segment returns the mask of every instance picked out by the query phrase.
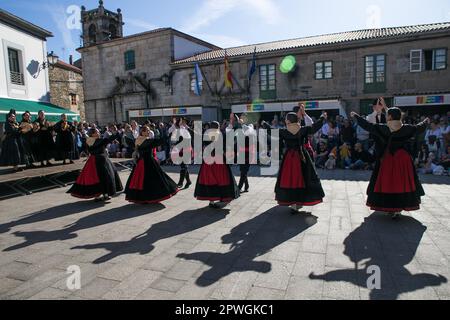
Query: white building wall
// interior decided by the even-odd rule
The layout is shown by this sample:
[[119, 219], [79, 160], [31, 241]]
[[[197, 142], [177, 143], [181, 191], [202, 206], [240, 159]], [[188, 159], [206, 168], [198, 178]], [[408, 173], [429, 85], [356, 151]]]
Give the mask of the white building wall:
[[[49, 101], [49, 90], [48, 70], [42, 70], [36, 79], [33, 77], [39, 65], [46, 61], [47, 52], [46, 41], [37, 38], [4, 24], [0, 23], [0, 97], [37, 101]], [[9, 80], [9, 70], [8, 47], [14, 48], [22, 52], [21, 62], [25, 85], [21, 86], [12, 85]]]

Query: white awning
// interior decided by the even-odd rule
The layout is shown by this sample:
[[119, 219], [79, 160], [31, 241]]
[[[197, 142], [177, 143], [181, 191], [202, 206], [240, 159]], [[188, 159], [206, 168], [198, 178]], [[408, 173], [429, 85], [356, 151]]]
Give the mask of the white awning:
[[277, 112], [292, 112], [294, 108], [298, 106], [300, 103], [304, 103], [306, 107], [306, 110], [316, 110], [320, 111], [329, 110], [339, 110], [340, 115], [346, 116], [345, 110], [340, 100], [317, 100], [315, 101], [299, 101], [276, 103], [257, 103], [249, 104], [233, 105], [232, 108], [233, 113], [254, 113]]
[[394, 97], [394, 105], [397, 107], [420, 106], [444, 105], [450, 105], [450, 94], [442, 94], [440, 95], [433, 95], [411, 96], [404, 96]]
[[174, 116], [193, 115], [202, 115], [202, 111], [203, 111], [202, 107], [186, 107], [188, 108], [180, 107], [174, 107], [176, 108], [153, 109], [131, 110], [129, 112], [129, 118], [138, 118], [157, 117], [161, 117], [165, 116], [170, 117]]

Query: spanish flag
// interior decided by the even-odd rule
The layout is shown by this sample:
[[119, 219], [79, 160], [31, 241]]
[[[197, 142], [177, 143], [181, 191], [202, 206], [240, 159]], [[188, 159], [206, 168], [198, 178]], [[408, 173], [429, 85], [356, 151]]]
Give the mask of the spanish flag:
[[232, 75], [228, 59], [227, 53], [225, 50], [225, 87], [231, 89], [233, 88], [233, 84]]

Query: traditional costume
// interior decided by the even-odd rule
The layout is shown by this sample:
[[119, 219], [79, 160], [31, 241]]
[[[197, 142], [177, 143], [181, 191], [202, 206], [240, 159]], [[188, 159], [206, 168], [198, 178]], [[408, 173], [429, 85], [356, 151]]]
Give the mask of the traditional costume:
[[[228, 203], [240, 197], [239, 190], [231, 170], [230, 166], [226, 164], [225, 155], [222, 155], [222, 163], [218, 163], [212, 159], [205, 159], [201, 165], [194, 196], [195, 196], [197, 200], [204, 201], [210, 201], [210, 205], [214, 206], [214, 201]], [[212, 130], [209, 130], [209, 135], [210, 141], [204, 142], [205, 147], [216, 141], [223, 144], [224, 138], [219, 129], [219, 124], [214, 121]], [[215, 154], [212, 154], [212, 158], [215, 158]]]
[[0, 166], [11, 166], [16, 167], [19, 165], [24, 163], [21, 150], [20, 129], [18, 122], [8, 120], [5, 124], [4, 131], [5, 136], [3, 141], [2, 146], [0, 157]]
[[33, 130], [33, 125], [30, 120], [23, 119], [19, 126], [20, 130], [20, 142], [22, 157], [24, 163], [26, 164], [27, 168], [34, 168], [35, 157], [33, 152], [33, 148], [34, 138], [35, 134]]
[[397, 214], [402, 211], [412, 211], [420, 209], [421, 200], [421, 196], [424, 196], [424, 191], [417, 175], [412, 158], [407, 148], [409, 140], [416, 135], [425, 131], [427, 126], [427, 122], [423, 122], [416, 126], [408, 125], [403, 125], [400, 120], [388, 121], [388, 125], [382, 124], [373, 124], [358, 115], [355, 115], [359, 126], [373, 135], [377, 137], [382, 144], [377, 149], [377, 161], [367, 191], [368, 198], [367, 204], [372, 210], [392, 213]]
[[280, 130], [280, 139], [284, 144], [286, 148], [278, 175], [277, 182], [275, 187], [276, 199], [279, 205], [284, 206], [313, 206], [322, 203], [325, 195], [323, 190], [313, 162], [309, 154], [304, 148], [305, 139], [310, 135], [315, 133], [321, 129], [326, 119], [322, 116], [318, 122], [309, 127], [302, 127], [297, 123], [293, 123], [289, 124], [287, 129]]
[[74, 153], [74, 139], [73, 132], [75, 129], [72, 123], [62, 120], [55, 124], [54, 130], [57, 134], [56, 139], [56, 149], [58, 154], [57, 157], [58, 160], [62, 160], [64, 165], [66, 162], [66, 160], [70, 160], [71, 163], [73, 163]]
[[107, 145], [111, 143], [111, 139], [105, 138], [97, 138], [91, 137], [87, 139], [88, 151], [90, 155], [86, 163], [74, 185], [66, 192], [77, 198], [88, 199], [97, 198], [101, 196], [105, 199], [123, 190], [123, 187], [119, 176], [113, 164], [108, 157], [106, 149]]
[[163, 171], [158, 163], [153, 156], [153, 150], [164, 142], [162, 139], [156, 140], [140, 136], [136, 141], [136, 149], [138, 153], [137, 163], [128, 180], [125, 188], [126, 200], [130, 202], [142, 204], [150, 204], [159, 203], [170, 198], [178, 192], [177, 184]]
[[34, 121], [39, 127], [39, 129], [36, 133], [38, 138], [39, 147], [38, 148], [37, 160], [43, 165], [45, 160], [48, 166], [52, 164], [48, 161], [54, 157], [55, 149], [55, 143], [53, 137], [53, 133], [52, 135], [53, 128], [48, 121], [44, 118], [39, 118]]

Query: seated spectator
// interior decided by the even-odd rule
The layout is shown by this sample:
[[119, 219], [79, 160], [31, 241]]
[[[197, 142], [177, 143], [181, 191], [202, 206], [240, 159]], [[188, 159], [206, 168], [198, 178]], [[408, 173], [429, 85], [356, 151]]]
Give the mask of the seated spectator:
[[367, 151], [362, 148], [362, 144], [361, 143], [357, 143], [354, 147], [354, 151], [352, 153], [352, 164], [350, 165], [350, 169], [355, 170], [365, 170], [369, 169], [372, 162], [372, 155]]
[[107, 148], [109, 156], [109, 157], [114, 158], [121, 158], [120, 145], [118, 141], [116, 140], [115, 140], [110, 144], [109, 144]]
[[339, 148], [339, 158], [340, 164], [339, 162], [340, 168], [348, 168], [352, 163], [351, 154], [351, 150], [350, 146], [346, 143], [343, 143]]
[[442, 156], [440, 160], [440, 161], [439, 165], [443, 166], [446, 171], [447, 169], [447, 173], [450, 173], [450, 145], [448, 145], [446, 149], [446, 151]]
[[415, 162], [417, 169], [424, 168], [428, 161], [428, 157], [430, 153], [429, 149], [427, 144], [423, 143], [425, 144], [422, 144], [417, 158]]
[[319, 150], [318, 150], [315, 162], [316, 166], [316, 167], [321, 168], [323, 169], [327, 160], [328, 160], [329, 152], [327, 146], [328, 145], [324, 142], [320, 142], [319, 146]]
[[161, 147], [163, 146], [159, 146], [157, 149], [157, 161], [162, 165], [164, 165], [166, 162], [166, 151]]
[[330, 153], [328, 159], [325, 163], [325, 169], [330, 170], [334, 170], [336, 167], [336, 158], [334, 154], [332, 153]]
[[427, 162], [424, 167], [419, 170], [419, 173], [426, 174], [441, 175], [443, 174], [445, 170], [443, 166], [438, 165], [436, 162], [436, 156], [433, 152], [429, 152], [428, 158]]

